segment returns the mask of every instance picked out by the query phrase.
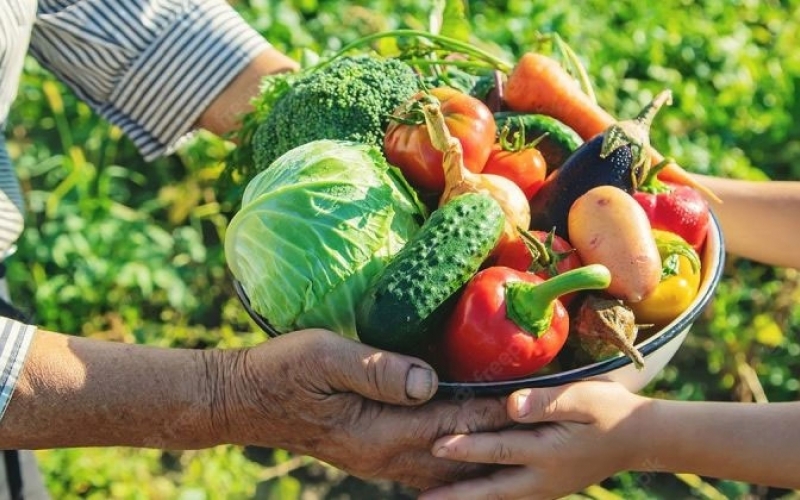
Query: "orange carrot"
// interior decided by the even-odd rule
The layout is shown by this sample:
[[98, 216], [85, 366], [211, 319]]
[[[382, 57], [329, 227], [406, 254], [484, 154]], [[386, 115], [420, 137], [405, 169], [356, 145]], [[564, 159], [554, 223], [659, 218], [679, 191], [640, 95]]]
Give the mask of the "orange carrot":
[[[600, 133], [616, 122], [615, 118], [596, 103], [582, 90], [576, 81], [563, 67], [558, 61], [539, 53], [529, 52], [523, 55], [509, 74], [503, 89], [504, 100], [511, 110], [522, 112], [545, 114], [557, 119], [575, 130], [585, 141]], [[659, 173], [659, 178], [691, 186], [713, 201], [720, 202], [719, 198], [708, 188], [695, 181], [684, 169], [674, 162], [669, 162]], [[665, 158], [651, 146], [651, 157], [653, 166], [659, 163]]]
[[507, 78], [503, 95], [507, 105], [515, 111], [545, 114], [553, 117], [573, 128], [585, 141], [603, 131], [616, 121], [611, 115], [595, 103], [591, 99], [580, 87], [575, 79], [556, 60], [538, 53], [528, 52], [521, 57]]

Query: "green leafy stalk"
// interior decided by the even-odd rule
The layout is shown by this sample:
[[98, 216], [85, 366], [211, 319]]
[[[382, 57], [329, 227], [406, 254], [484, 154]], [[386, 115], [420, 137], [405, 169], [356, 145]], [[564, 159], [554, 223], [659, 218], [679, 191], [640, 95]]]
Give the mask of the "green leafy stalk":
[[431, 15], [431, 32], [464, 41], [468, 40], [471, 31], [469, 22], [466, 13], [466, 5], [464, 0], [435, 0]]
[[577, 79], [582, 89], [592, 101], [596, 103], [597, 101], [591, 80], [584, 66], [581, 62], [578, 56], [569, 44], [564, 41], [558, 34], [553, 34], [554, 43], [557, 50], [568, 65], [568, 71], [572, 72]]
[[377, 40], [387, 38], [416, 38], [423, 39], [436, 44], [440, 48], [468, 55], [489, 64], [494, 68], [507, 73], [513, 68], [513, 64], [475, 46], [469, 43], [451, 37], [413, 29], [397, 29], [366, 35], [346, 45], [330, 58], [320, 63], [320, 65], [325, 65], [353, 50], [361, 48]]

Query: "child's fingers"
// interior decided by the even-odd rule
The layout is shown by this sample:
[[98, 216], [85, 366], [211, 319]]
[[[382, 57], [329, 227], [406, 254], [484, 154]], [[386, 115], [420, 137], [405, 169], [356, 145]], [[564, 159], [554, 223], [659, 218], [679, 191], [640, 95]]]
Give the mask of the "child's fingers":
[[485, 432], [473, 434], [445, 436], [439, 439], [433, 444], [432, 453], [438, 457], [467, 462], [486, 464], [517, 465], [532, 463], [535, 459], [537, 454], [552, 449], [548, 446], [539, 446], [542, 434], [550, 431], [546, 426], [537, 429], [515, 430], [508, 430], [500, 432]]
[[507, 410], [511, 418], [520, 423], [527, 423], [569, 421], [586, 424], [593, 423], [596, 419], [598, 404], [602, 405], [609, 401], [613, 401], [621, 387], [608, 382], [595, 381], [591, 382], [582, 382], [555, 387], [530, 389], [523, 389], [515, 392], [508, 397]]
[[535, 475], [521, 467], [515, 467], [502, 469], [488, 476], [456, 483], [426, 491], [420, 496], [418, 500], [483, 500], [489, 498], [500, 498], [510, 500], [528, 498], [537, 498], [534, 493], [535, 483]]

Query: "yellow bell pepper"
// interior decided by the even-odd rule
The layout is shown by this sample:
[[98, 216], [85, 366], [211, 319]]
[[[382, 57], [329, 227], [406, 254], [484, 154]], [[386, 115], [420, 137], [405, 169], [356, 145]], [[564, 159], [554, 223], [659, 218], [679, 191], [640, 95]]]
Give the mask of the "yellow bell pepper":
[[674, 233], [662, 230], [653, 229], [652, 233], [657, 245], [662, 261], [662, 279], [654, 291], [639, 302], [626, 304], [633, 310], [638, 325], [652, 324], [656, 327], [662, 327], [671, 322], [687, 309], [695, 298], [699, 290], [701, 275], [701, 263], [697, 252], [682, 238]]

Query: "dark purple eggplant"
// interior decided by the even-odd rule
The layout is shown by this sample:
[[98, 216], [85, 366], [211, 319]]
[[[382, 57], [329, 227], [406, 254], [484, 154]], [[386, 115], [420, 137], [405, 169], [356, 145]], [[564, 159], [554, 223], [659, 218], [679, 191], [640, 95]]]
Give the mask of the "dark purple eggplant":
[[611, 185], [632, 193], [642, 183], [650, 169], [649, 144], [649, 132], [652, 119], [661, 107], [671, 99], [671, 92], [665, 89], [632, 120], [620, 121], [580, 146], [569, 156], [561, 167], [549, 174], [542, 186], [531, 201], [531, 229], [546, 231], [554, 229], [556, 234], [569, 241], [567, 219], [570, 208], [576, 199], [591, 189], [603, 185]]

